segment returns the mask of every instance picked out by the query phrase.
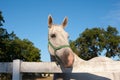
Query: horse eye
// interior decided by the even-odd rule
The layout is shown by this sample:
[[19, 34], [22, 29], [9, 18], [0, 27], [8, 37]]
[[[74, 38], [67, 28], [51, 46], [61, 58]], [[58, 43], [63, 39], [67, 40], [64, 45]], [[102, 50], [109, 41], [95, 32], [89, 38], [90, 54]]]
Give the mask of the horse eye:
[[55, 38], [57, 36], [55, 34], [51, 34], [51, 38]]

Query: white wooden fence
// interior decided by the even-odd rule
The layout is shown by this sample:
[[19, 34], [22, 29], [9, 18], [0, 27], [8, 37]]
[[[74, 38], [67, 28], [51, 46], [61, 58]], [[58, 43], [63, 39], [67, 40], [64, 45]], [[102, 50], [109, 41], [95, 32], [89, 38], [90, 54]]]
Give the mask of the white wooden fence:
[[25, 73], [25, 72], [29, 73], [33, 73], [31, 72], [36, 73], [62, 73], [61, 69], [58, 67], [57, 66], [54, 62], [24, 62], [18, 59], [17, 60], [13, 60], [13, 62], [1, 62], [0, 65], [0, 73], [12, 73], [12, 80], [21, 80], [22, 79], [21, 74], [21, 73]]
[[[16, 59], [18, 60], [13, 60], [13, 62], [4, 62], [2, 63], [1, 61], [0, 66], [0, 73], [12, 73], [12, 80], [20, 80], [22, 79], [21, 74], [26, 72], [29, 73], [31, 72], [36, 73], [70, 73], [69, 71], [70, 69], [68, 68], [64, 71], [61, 70], [59, 66], [58, 66], [53, 62], [24, 62], [20, 60]], [[79, 63], [79, 66], [81, 66], [77, 69], [72, 71], [71, 73], [99, 73], [97, 72], [101, 73], [103, 72], [110, 73], [108, 72], [113, 73], [115, 73], [113, 74], [117, 73], [117, 79], [114, 80], [120, 79], [120, 63], [119, 61], [115, 61], [113, 62], [93, 62]]]

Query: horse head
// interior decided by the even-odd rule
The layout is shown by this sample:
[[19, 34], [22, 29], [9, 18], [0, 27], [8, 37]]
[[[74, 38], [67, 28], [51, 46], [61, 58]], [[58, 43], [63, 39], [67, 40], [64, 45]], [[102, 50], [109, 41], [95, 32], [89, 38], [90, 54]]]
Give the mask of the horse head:
[[74, 56], [73, 52], [70, 47], [69, 44], [68, 37], [69, 37], [68, 33], [63, 29], [66, 27], [68, 20], [68, 19], [66, 16], [64, 19], [62, 23], [62, 24], [59, 25], [53, 24], [53, 21], [52, 16], [49, 15], [48, 18], [48, 31], [49, 29], [48, 36], [48, 44], [49, 42], [48, 46], [50, 54], [55, 57], [55, 60], [61, 64], [59, 65], [61, 65], [66, 68], [71, 67], [73, 66], [74, 60]]

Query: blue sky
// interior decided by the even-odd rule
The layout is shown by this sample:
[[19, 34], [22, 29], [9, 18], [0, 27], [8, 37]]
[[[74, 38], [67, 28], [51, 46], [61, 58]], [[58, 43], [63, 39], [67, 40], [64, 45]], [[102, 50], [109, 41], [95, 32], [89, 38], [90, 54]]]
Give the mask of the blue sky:
[[41, 50], [41, 57], [42, 61], [50, 61], [50, 58], [47, 46], [48, 46], [48, 24], [47, 26], [48, 19], [48, 15], [51, 14], [54, 20], [54, 23], [60, 24], [63, 20], [63, 19], [66, 15], [68, 18], [68, 24], [65, 30], [69, 33], [70, 37], [71, 40], [75, 40], [79, 35], [81, 33], [87, 28], [91, 28], [96, 27], [106, 28], [109, 24], [110, 25], [117, 28], [120, 33], [120, 0], [0, 0], [0, 9], [3, 13], [4, 18], [6, 22], [5, 21], [4, 28], [5, 28], [10, 32], [14, 31], [17, 36], [22, 39], [26, 38], [33, 42], [35, 46]]

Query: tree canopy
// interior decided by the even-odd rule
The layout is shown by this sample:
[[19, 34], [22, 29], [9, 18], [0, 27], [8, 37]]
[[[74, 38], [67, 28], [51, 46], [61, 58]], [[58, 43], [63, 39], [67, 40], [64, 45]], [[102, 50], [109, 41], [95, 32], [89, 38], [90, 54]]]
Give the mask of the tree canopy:
[[0, 12], [0, 62], [9, 62], [14, 60], [15, 59], [20, 59], [24, 61], [40, 61], [40, 50], [34, 46], [34, 44], [30, 41], [27, 39], [23, 39], [22, 41], [19, 37], [18, 38], [14, 32], [8, 33], [6, 29], [2, 27], [4, 22], [5, 22], [2, 15], [2, 12]]
[[0, 26], [2, 26], [5, 21], [4, 21], [1, 10], [0, 13]]
[[120, 56], [120, 35], [118, 35], [118, 32], [116, 28], [111, 26], [108, 26], [106, 30], [102, 28], [96, 28], [88, 29], [88, 28], [83, 32], [80, 34], [78, 38], [74, 41], [70, 41], [70, 45], [73, 51], [80, 57], [85, 60], [88, 60], [94, 57], [96, 57], [103, 54], [108, 57]]

